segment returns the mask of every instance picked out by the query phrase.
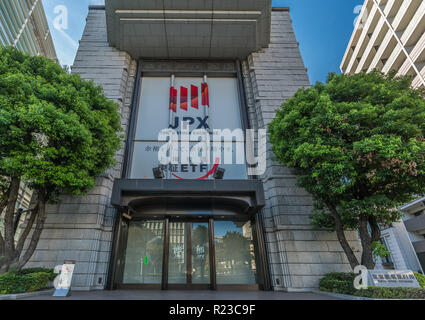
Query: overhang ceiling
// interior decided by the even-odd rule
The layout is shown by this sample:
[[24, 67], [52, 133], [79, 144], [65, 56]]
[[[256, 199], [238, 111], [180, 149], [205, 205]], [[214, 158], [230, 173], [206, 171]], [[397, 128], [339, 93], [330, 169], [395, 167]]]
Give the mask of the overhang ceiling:
[[110, 45], [120, 50], [126, 51], [134, 58], [182, 58], [223, 59], [244, 58], [251, 53], [269, 45], [271, 24], [271, 0], [105, 0], [107, 22], [108, 40]]

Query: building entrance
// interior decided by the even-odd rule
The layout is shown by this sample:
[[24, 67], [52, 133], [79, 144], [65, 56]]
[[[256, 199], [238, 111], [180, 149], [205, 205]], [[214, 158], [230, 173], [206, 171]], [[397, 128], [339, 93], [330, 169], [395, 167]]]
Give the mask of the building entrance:
[[169, 241], [168, 264], [168, 287], [177, 288], [198, 288], [208, 289], [211, 285], [211, 278], [210, 237], [209, 222], [180, 222], [170, 222], [169, 229]]
[[117, 287], [127, 289], [171, 289], [175, 290], [186, 289], [206, 290], [211, 289], [258, 289], [256, 256], [252, 226], [251, 220], [197, 219], [172, 219], [166, 218], [155, 220], [131, 220], [126, 223], [126, 227], [122, 229], [126, 235], [126, 240], [121, 244], [124, 248], [122, 256], [119, 262]]

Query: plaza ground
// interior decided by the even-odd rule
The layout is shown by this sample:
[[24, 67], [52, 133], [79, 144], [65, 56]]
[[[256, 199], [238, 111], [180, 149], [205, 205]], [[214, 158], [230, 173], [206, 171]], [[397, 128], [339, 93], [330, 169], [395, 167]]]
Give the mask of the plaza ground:
[[84, 291], [72, 292], [71, 297], [63, 298], [53, 297], [49, 294], [23, 299], [26, 300], [339, 300], [336, 298], [317, 293], [304, 292], [300, 293], [295, 293], [263, 291], [162, 291], [158, 290], [152, 291], [138, 291], [124, 290], [108, 291]]

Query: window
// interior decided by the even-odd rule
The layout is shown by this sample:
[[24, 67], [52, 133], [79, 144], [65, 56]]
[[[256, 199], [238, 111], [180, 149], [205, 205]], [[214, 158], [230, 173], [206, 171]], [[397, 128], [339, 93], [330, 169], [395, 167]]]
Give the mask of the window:
[[135, 221], [130, 223], [128, 231], [128, 240], [125, 255], [125, 261], [123, 279], [123, 283], [128, 284], [160, 284], [162, 280], [163, 246], [163, 221]]
[[[181, 158], [181, 151], [187, 148], [189, 152], [200, 140], [191, 138], [184, 139], [179, 135], [179, 164], [161, 165], [158, 160], [158, 153], [160, 149], [167, 142], [159, 141], [158, 135], [161, 131], [170, 127], [180, 134], [182, 130], [182, 120], [190, 124], [190, 132], [196, 129], [203, 129], [211, 131], [213, 129], [226, 129], [232, 130], [243, 129], [242, 125], [237, 78], [208, 78], [209, 106], [202, 105], [202, 95], [203, 77], [176, 77], [173, 86], [176, 91], [176, 112], [170, 111], [170, 97], [171, 77], [144, 77], [141, 81], [141, 93], [137, 119], [130, 179], [153, 179], [152, 168], [161, 167], [164, 171], [166, 179], [212, 179], [211, 171], [215, 166], [218, 160], [214, 158], [214, 154], [217, 150], [210, 139], [210, 157], [208, 165], [188, 163]], [[247, 179], [247, 173], [245, 161], [235, 156], [244, 153], [244, 139], [235, 136], [231, 136], [223, 139], [221, 150], [220, 166], [226, 170], [224, 179]]]
[[256, 268], [255, 261], [251, 222], [214, 221], [214, 226], [216, 257], [216, 262], [217, 284], [246, 284], [244, 285], [256, 284]]

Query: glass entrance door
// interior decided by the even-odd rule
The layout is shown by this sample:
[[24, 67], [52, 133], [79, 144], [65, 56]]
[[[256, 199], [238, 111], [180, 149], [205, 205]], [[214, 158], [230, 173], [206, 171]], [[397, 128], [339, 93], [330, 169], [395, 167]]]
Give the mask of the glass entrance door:
[[122, 230], [126, 233], [125, 249], [118, 263], [123, 267], [118, 270], [119, 284], [120, 288], [175, 289], [210, 289], [215, 290], [233, 287], [242, 289], [258, 287], [257, 270], [253, 230], [250, 221], [244, 220], [222, 220], [209, 218], [208, 222], [204, 220], [174, 219], [166, 218], [162, 220], [134, 220], [127, 223], [128, 228]]
[[209, 227], [207, 222], [170, 222], [169, 227], [169, 241], [168, 264], [168, 288], [208, 288], [211, 282], [210, 277]]

